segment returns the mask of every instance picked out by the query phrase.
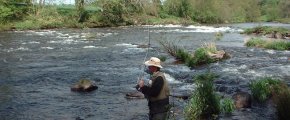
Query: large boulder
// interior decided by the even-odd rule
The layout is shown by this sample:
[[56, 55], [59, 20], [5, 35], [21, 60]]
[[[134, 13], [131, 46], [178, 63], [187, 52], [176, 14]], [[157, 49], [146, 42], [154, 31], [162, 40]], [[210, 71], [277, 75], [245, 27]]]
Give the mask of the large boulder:
[[83, 79], [81, 80], [76, 84], [71, 87], [71, 91], [87, 92], [88, 92], [98, 89], [98, 88], [95, 83], [94, 81], [86, 80], [87, 79]]
[[234, 94], [233, 97], [235, 106], [237, 109], [244, 108], [250, 108], [251, 106], [251, 95], [249, 93], [245, 92], [238, 92]]

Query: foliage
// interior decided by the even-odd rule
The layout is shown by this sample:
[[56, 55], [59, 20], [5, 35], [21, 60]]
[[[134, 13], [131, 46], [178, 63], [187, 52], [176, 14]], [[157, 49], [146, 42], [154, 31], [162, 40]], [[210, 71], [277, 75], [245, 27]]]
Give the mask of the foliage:
[[266, 42], [265, 47], [265, 48], [269, 49], [280, 50], [290, 50], [290, 42], [282, 40], [276, 40], [274, 41]]
[[189, 67], [191, 67], [198, 66], [215, 62], [222, 59], [226, 59], [227, 58], [227, 54], [225, 54], [224, 53], [223, 58], [214, 58], [209, 55], [210, 54], [218, 54], [219, 51], [217, 49], [215, 44], [211, 43], [205, 44], [201, 47], [195, 50], [194, 54], [193, 55], [189, 52], [176, 45], [172, 42], [171, 42], [159, 40], [158, 41], [165, 51], [170, 55], [174, 57], [175, 57], [175, 59], [184, 63]]
[[234, 106], [234, 102], [233, 99], [229, 98], [225, 98], [220, 101], [221, 102], [220, 105], [221, 111], [226, 114], [229, 114], [233, 112], [235, 108]]
[[265, 41], [259, 38], [252, 38], [244, 44], [248, 47], [263, 47], [264, 42]]
[[159, 56], [158, 58], [163, 62], [165, 62], [167, 58], [165, 57], [167, 56]]
[[213, 60], [209, 57], [207, 53], [207, 49], [203, 47], [199, 48], [194, 52], [194, 60], [193, 61], [195, 65], [199, 65], [206, 64], [213, 62]]
[[[31, 1], [27, 0], [1, 0], [0, 3], [0, 21], [1, 23], [5, 23], [9, 21], [21, 20], [30, 12], [31, 8]], [[22, 4], [19, 4], [20, 3]]]
[[[58, 16], [57, 18], [45, 24], [38, 22], [42, 28], [67, 27], [90, 27], [111, 26], [149, 24], [193, 24], [197, 22], [200, 23], [217, 23], [240, 22], [254, 22], [259, 20], [266, 21], [279, 21], [289, 23], [290, 13], [289, 0], [226, 0], [221, 1], [213, 0], [166, 0], [161, 2], [161, 0], [92, 0], [89, 2], [85, 2], [85, 0], [75, 0], [77, 4], [75, 5], [53, 5], [53, 7], [57, 7], [57, 12], [63, 18], [60, 21]], [[10, 27], [0, 27], [4, 29], [10, 28], [14, 28], [13, 23], [17, 24], [23, 28], [33, 29], [33, 27], [29, 27], [29, 21], [35, 22], [37, 19], [31, 19], [31, 16], [45, 16], [41, 14], [45, 14], [52, 18], [56, 16], [44, 13], [49, 11], [41, 12], [52, 6], [41, 4], [32, 4], [32, 0], [0, 0], [0, 23], [4, 24], [9, 23]], [[52, 21], [59, 21], [61, 22], [50, 22]], [[94, 10], [88, 9], [93, 8]]]
[[276, 91], [273, 97], [274, 97], [274, 102], [276, 105], [277, 114], [279, 119], [281, 120], [285, 120], [289, 118], [290, 116], [289, 112], [290, 110], [290, 90], [287, 85], [284, 85], [284, 87], [278, 86], [276, 87]]
[[258, 27], [250, 28], [246, 29], [243, 33], [247, 34], [251, 34], [254, 33], [260, 35], [258, 34], [264, 35], [274, 33], [279, 33], [284, 36], [288, 33], [290, 33], [290, 30], [287, 29], [282, 27], [278, 27], [262, 26], [256, 26]]
[[266, 101], [270, 96], [271, 98], [271, 91], [274, 86], [280, 84], [281, 82], [281, 81], [277, 79], [274, 79], [266, 77], [264, 78], [263, 78], [259, 80], [252, 81], [250, 84], [250, 88], [254, 99], [258, 101], [258, 102], [262, 102]]
[[263, 40], [259, 38], [253, 38], [251, 39], [245, 43], [246, 46], [251, 47], [259, 47], [268, 49], [281, 50], [290, 50], [290, 42], [283, 40]]
[[208, 74], [204, 74], [196, 76], [194, 79], [196, 83], [197, 87], [195, 91], [193, 93], [189, 102], [185, 108], [185, 116], [186, 120], [190, 120], [209, 119], [216, 119], [217, 116], [220, 112], [220, 106], [219, 101], [217, 96], [214, 92], [214, 88], [213, 81], [215, 77], [215, 75], [211, 73], [206, 73]]
[[170, 41], [162, 40], [157, 40], [157, 41], [163, 48], [168, 54], [176, 58], [177, 58], [177, 53], [180, 49], [179, 46], [177, 46], [174, 42]]
[[223, 36], [224, 36], [222, 32], [217, 32], [215, 35], [215, 39], [217, 40], [221, 40]]
[[105, 26], [106, 25], [118, 25], [124, 22], [124, 16], [123, 18], [124, 11], [124, 7], [121, 1], [122, 0], [113, 0], [109, 1], [105, 0], [100, 0], [102, 10], [101, 18], [101, 22], [103, 22]]

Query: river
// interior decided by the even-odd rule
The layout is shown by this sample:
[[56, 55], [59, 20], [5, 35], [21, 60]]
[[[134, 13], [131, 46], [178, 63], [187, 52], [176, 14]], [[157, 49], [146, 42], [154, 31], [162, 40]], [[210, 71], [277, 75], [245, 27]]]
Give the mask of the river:
[[[142, 66], [147, 48], [138, 48], [138, 45], [148, 44], [149, 37], [151, 44], [147, 59], [151, 56], [166, 56], [167, 60], [163, 64], [164, 68], [163, 70], [167, 75], [171, 88], [172, 94], [191, 94], [195, 87], [191, 77], [198, 74], [205, 73], [209, 67], [211, 71], [219, 76], [215, 82], [216, 90], [226, 96], [230, 96], [238, 91], [249, 91], [248, 83], [257, 78], [266, 76], [279, 78], [290, 84], [290, 51], [283, 51], [269, 50], [257, 48], [248, 48], [244, 46], [244, 42], [249, 36], [239, 34], [243, 28], [248, 28], [260, 25], [282, 26], [290, 29], [290, 24], [268, 23], [244, 23], [240, 24], [228, 24], [218, 25], [214, 27], [208, 26], [180, 26], [176, 25], [158, 26], [136, 26], [109, 28], [73, 29], [36, 30], [0, 32], [0, 115], [2, 120], [37, 120], [41, 119], [56, 120], [70, 120], [74, 119], [97, 120], [146, 120], [148, 111], [146, 99], [127, 99], [124, 97], [126, 93], [135, 91], [134, 87], [138, 77], [143, 73]], [[187, 50], [192, 51], [201, 45], [206, 42], [215, 42], [218, 48], [226, 51], [231, 55], [230, 59], [211, 64], [207, 67], [203, 67], [191, 69], [184, 65], [180, 64], [173, 64], [174, 59], [164, 52], [156, 40], [162, 40], [173, 41]], [[221, 115], [219, 119], [275, 119], [275, 114], [272, 106], [264, 105], [254, 105], [252, 108], [234, 111], [232, 115], [228, 116]], [[100, 89], [89, 93], [78, 93], [70, 91], [70, 87], [81, 79], [87, 79], [94, 80]], [[175, 98], [170, 98], [171, 103], [175, 104], [177, 108], [173, 109], [176, 119], [184, 119], [182, 113], [183, 108], [188, 101]], [[221, 32], [225, 35], [219, 40], [215, 40], [215, 32]]]

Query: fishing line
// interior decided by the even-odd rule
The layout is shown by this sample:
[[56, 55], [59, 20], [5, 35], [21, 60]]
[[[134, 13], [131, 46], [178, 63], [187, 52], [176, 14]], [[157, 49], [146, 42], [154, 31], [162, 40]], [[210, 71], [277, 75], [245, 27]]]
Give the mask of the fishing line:
[[148, 31], [147, 29], [148, 33], [148, 42], [147, 46], [148, 44], [145, 56], [143, 60], [143, 63], [141, 64], [141, 68], [142, 72], [139, 76], [137, 82], [138, 84], [138, 81], [144, 77], [145, 72], [144, 71], [146, 66], [144, 65], [143, 64], [144, 64], [146, 60], [150, 50], [150, 45], [151, 47], [150, 43], [151, 45], [150, 36], [150, 26], [148, 25], [147, 27]]

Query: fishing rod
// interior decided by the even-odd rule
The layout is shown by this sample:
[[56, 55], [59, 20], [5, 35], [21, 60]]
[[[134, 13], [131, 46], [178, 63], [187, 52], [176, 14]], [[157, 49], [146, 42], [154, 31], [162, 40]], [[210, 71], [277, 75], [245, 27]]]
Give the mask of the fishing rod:
[[150, 48], [151, 44], [150, 35], [150, 29], [148, 24], [147, 28], [148, 28], [147, 32], [148, 30], [148, 41], [147, 48], [145, 56], [143, 60], [143, 64], [142, 62], [141, 67], [142, 72], [139, 76], [137, 81], [137, 85], [138, 83], [141, 79], [143, 79], [145, 72], [145, 68], [146, 66], [144, 64], [146, 60], [149, 53]]

